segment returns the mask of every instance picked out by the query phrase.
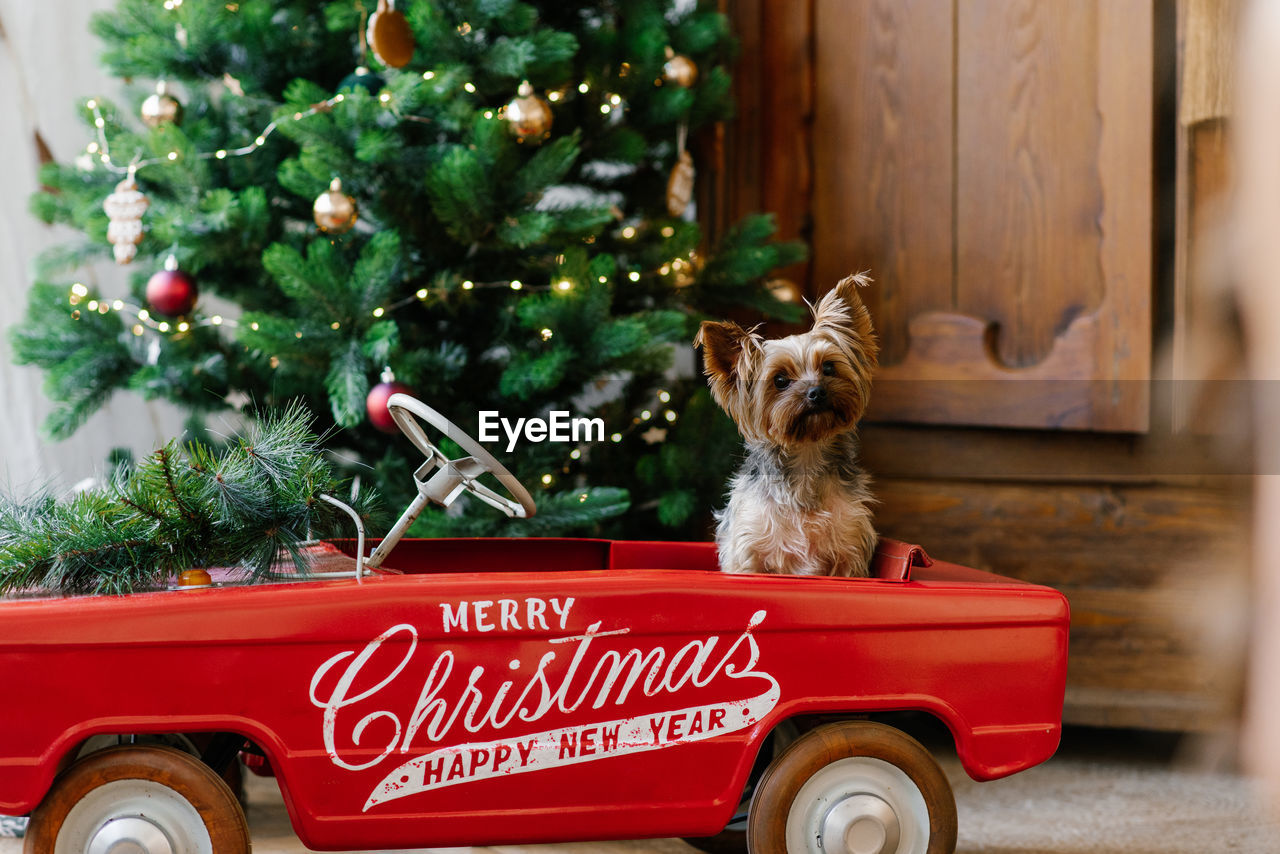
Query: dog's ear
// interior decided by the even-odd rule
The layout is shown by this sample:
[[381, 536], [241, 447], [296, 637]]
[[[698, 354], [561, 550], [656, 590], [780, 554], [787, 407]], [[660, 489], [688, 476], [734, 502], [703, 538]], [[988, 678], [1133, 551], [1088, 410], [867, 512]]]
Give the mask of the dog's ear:
[[736, 384], [749, 362], [749, 351], [754, 343], [758, 343], [758, 336], [733, 322], [720, 322], [704, 321], [695, 337], [694, 346], [703, 348], [704, 372], [709, 378], [714, 397], [722, 406], [726, 406], [726, 397]]
[[869, 285], [872, 280], [864, 272], [848, 276], [841, 281], [821, 299], [814, 311], [814, 331], [824, 328], [841, 335], [853, 335], [859, 348], [869, 357], [870, 363], [874, 366], [879, 349], [869, 312], [862, 301], [857, 289]]

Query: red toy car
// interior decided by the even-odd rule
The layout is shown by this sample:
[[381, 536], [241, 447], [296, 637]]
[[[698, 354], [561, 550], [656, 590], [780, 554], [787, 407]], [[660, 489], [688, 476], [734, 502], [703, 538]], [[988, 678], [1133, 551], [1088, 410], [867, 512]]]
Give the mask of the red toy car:
[[[244, 813], [219, 774], [242, 748], [264, 755], [277, 777], [297, 835], [312, 849], [345, 850], [717, 834], [732, 818], [770, 733], [791, 721], [806, 729], [755, 780], [746, 833], [755, 852], [950, 852], [955, 844], [955, 807], [947, 780], [928, 752], [910, 737], [865, 717], [906, 710], [928, 713], [948, 726], [965, 770], [979, 781], [1010, 775], [1049, 758], [1058, 745], [1067, 653], [1068, 607], [1056, 591], [929, 559], [919, 547], [882, 541], [869, 580], [719, 574], [714, 544], [555, 539], [404, 540], [383, 569], [301, 582], [142, 593], [118, 597], [21, 599], [0, 604], [0, 674], [10, 699], [0, 710], [0, 812], [31, 815], [27, 850], [45, 854], [129, 852], [231, 854], [249, 850]], [[430, 459], [416, 474], [421, 495], [368, 561], [378, 565], [426, 500], [448, 501], [467, 488], [514, 516], [531, 511], [527, 492], [481, 448], [415, 399], [397, 395], [392, 412]], [[434, 448], [409, 412], [436, 423], [472, 455], [450, 462]], [[474, 482], [482, 470], [493, 472], [517, 500], [506, 499]], [[341, 543], [348, 555], [361, 556], [363, 544]]]

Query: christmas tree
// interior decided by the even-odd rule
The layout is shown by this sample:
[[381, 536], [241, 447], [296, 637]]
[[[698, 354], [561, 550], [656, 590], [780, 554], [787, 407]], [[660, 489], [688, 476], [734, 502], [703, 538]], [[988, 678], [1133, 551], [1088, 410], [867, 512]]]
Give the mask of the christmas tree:
[[[689, 346], [699, 319], [741, 309], [793, 319], [798, 308], [772, 295], [769, 271], [800, 259], [799, 246], [773, 243], [770, 218], [752, 216], [709, 243], [688, 206], [695, 165], [686, 147], [692, 135], [729, 115], [731, 40], [724, 16], [705, 4], [636, 0], [567, 3], [502, 0], [363, 0], [232, 3], [127, 0], [93, 20], [110, 72], [131, 82], [133, 100], [118, 105], [96, 97], [81, 102], [88, 146], [76, 163], [46, 165], [32, 208], [45, 222], [71, 224], [84, 238], [41, 256], [24, 324], [10, 333], [18, 361], [43, 367], [55, 409], [45, 427], [51, 437], [67, 437], [118, 388], [173, 400], [199, 418], [223, 408], [271, 408], [299, 398], [313, 408], [329, 447], [358, 462], [392, 504], [408, 499], [421, 457], [405, 439], [387, 434], [386, 397], [407, 389], [475, 436], [483, 410], [515, 420], [561, 411], [604, 421], [603, 441], [505, 443], [494, 448], [503, 463], [535, 492], [539, 516], [515, 524], [487, 510], [424, 513], [412, 534], [549, 534], [589, 528], [620, 534], [701, 535], [707, 511], [718, 503], [738, 445], [733, 427], [711, 404], [700, 378], [671, 376], [673, 351]], [[102, 294], [76, 280], [81, 264], [111, 255], [132, 265], [130, 293]]]

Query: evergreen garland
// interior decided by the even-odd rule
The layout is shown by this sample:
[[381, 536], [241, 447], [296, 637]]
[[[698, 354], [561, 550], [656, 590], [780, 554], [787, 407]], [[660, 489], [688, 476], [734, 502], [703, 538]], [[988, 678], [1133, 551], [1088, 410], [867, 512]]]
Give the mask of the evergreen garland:
[[[118, 594], [160, 585], [185, 569], [200, 567], [238, 567], [250, 582], [273, 578], [281, 561], [289, 558], [300, 573], [307, 570], [303, 544], [312, 537], [350, 533], [350, 518], [319, 497], [338, 494], [342, 486], [321, 453], [319, 438], [311, 431], [309, 415], [296, 404], [253, 425], [247, 435], [219, 454], [206, 445], [168, 443], [131, 470], [121, 467], [105, 487], [82, 491], [62, 501], [46, 496], [24, 502], [0, 497], [0, 593], [35, 590], [75, 593]], [[369, 503], [366, 495], [357, 511], [366, 516]]]

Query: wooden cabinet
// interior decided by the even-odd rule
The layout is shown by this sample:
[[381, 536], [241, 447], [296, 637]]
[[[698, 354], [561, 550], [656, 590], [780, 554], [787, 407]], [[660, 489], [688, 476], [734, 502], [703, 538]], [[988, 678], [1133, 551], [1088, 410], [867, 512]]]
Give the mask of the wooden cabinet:
[[1175, 77], [1175, 3], [1148, 0], [741, 0], [727, 5], [744, 45], [737, 81], [740, 115], [724, 134], [717, 212], [727, 220], [750, 209], [776, 210], [784, 236], [808, 240], [811, 261], [789, 273], [812, 299], [851, 271], [869, 270], [876, 283], [865, 294], [884, 347], [863, 438], [866, 462], [877, 476], [881, 533], [922, 543], [931, 554], [1058, 586], [1074, 605], [1068, 722], [1199, 730], [1216, 724], [1233, 701], [1226, 667], [1206, 656], [1193, 620], [1198, 576], [1219, 571], [1213, 557], [1245, 531], [1244, 460], [1218, 460], [1214, 438], [1182, 430], [1167, 403], [1173, 377], [1156, 360], [1160, 339], [1182, 321], [1172, 285], [1175, 121], [1167, 108]]

